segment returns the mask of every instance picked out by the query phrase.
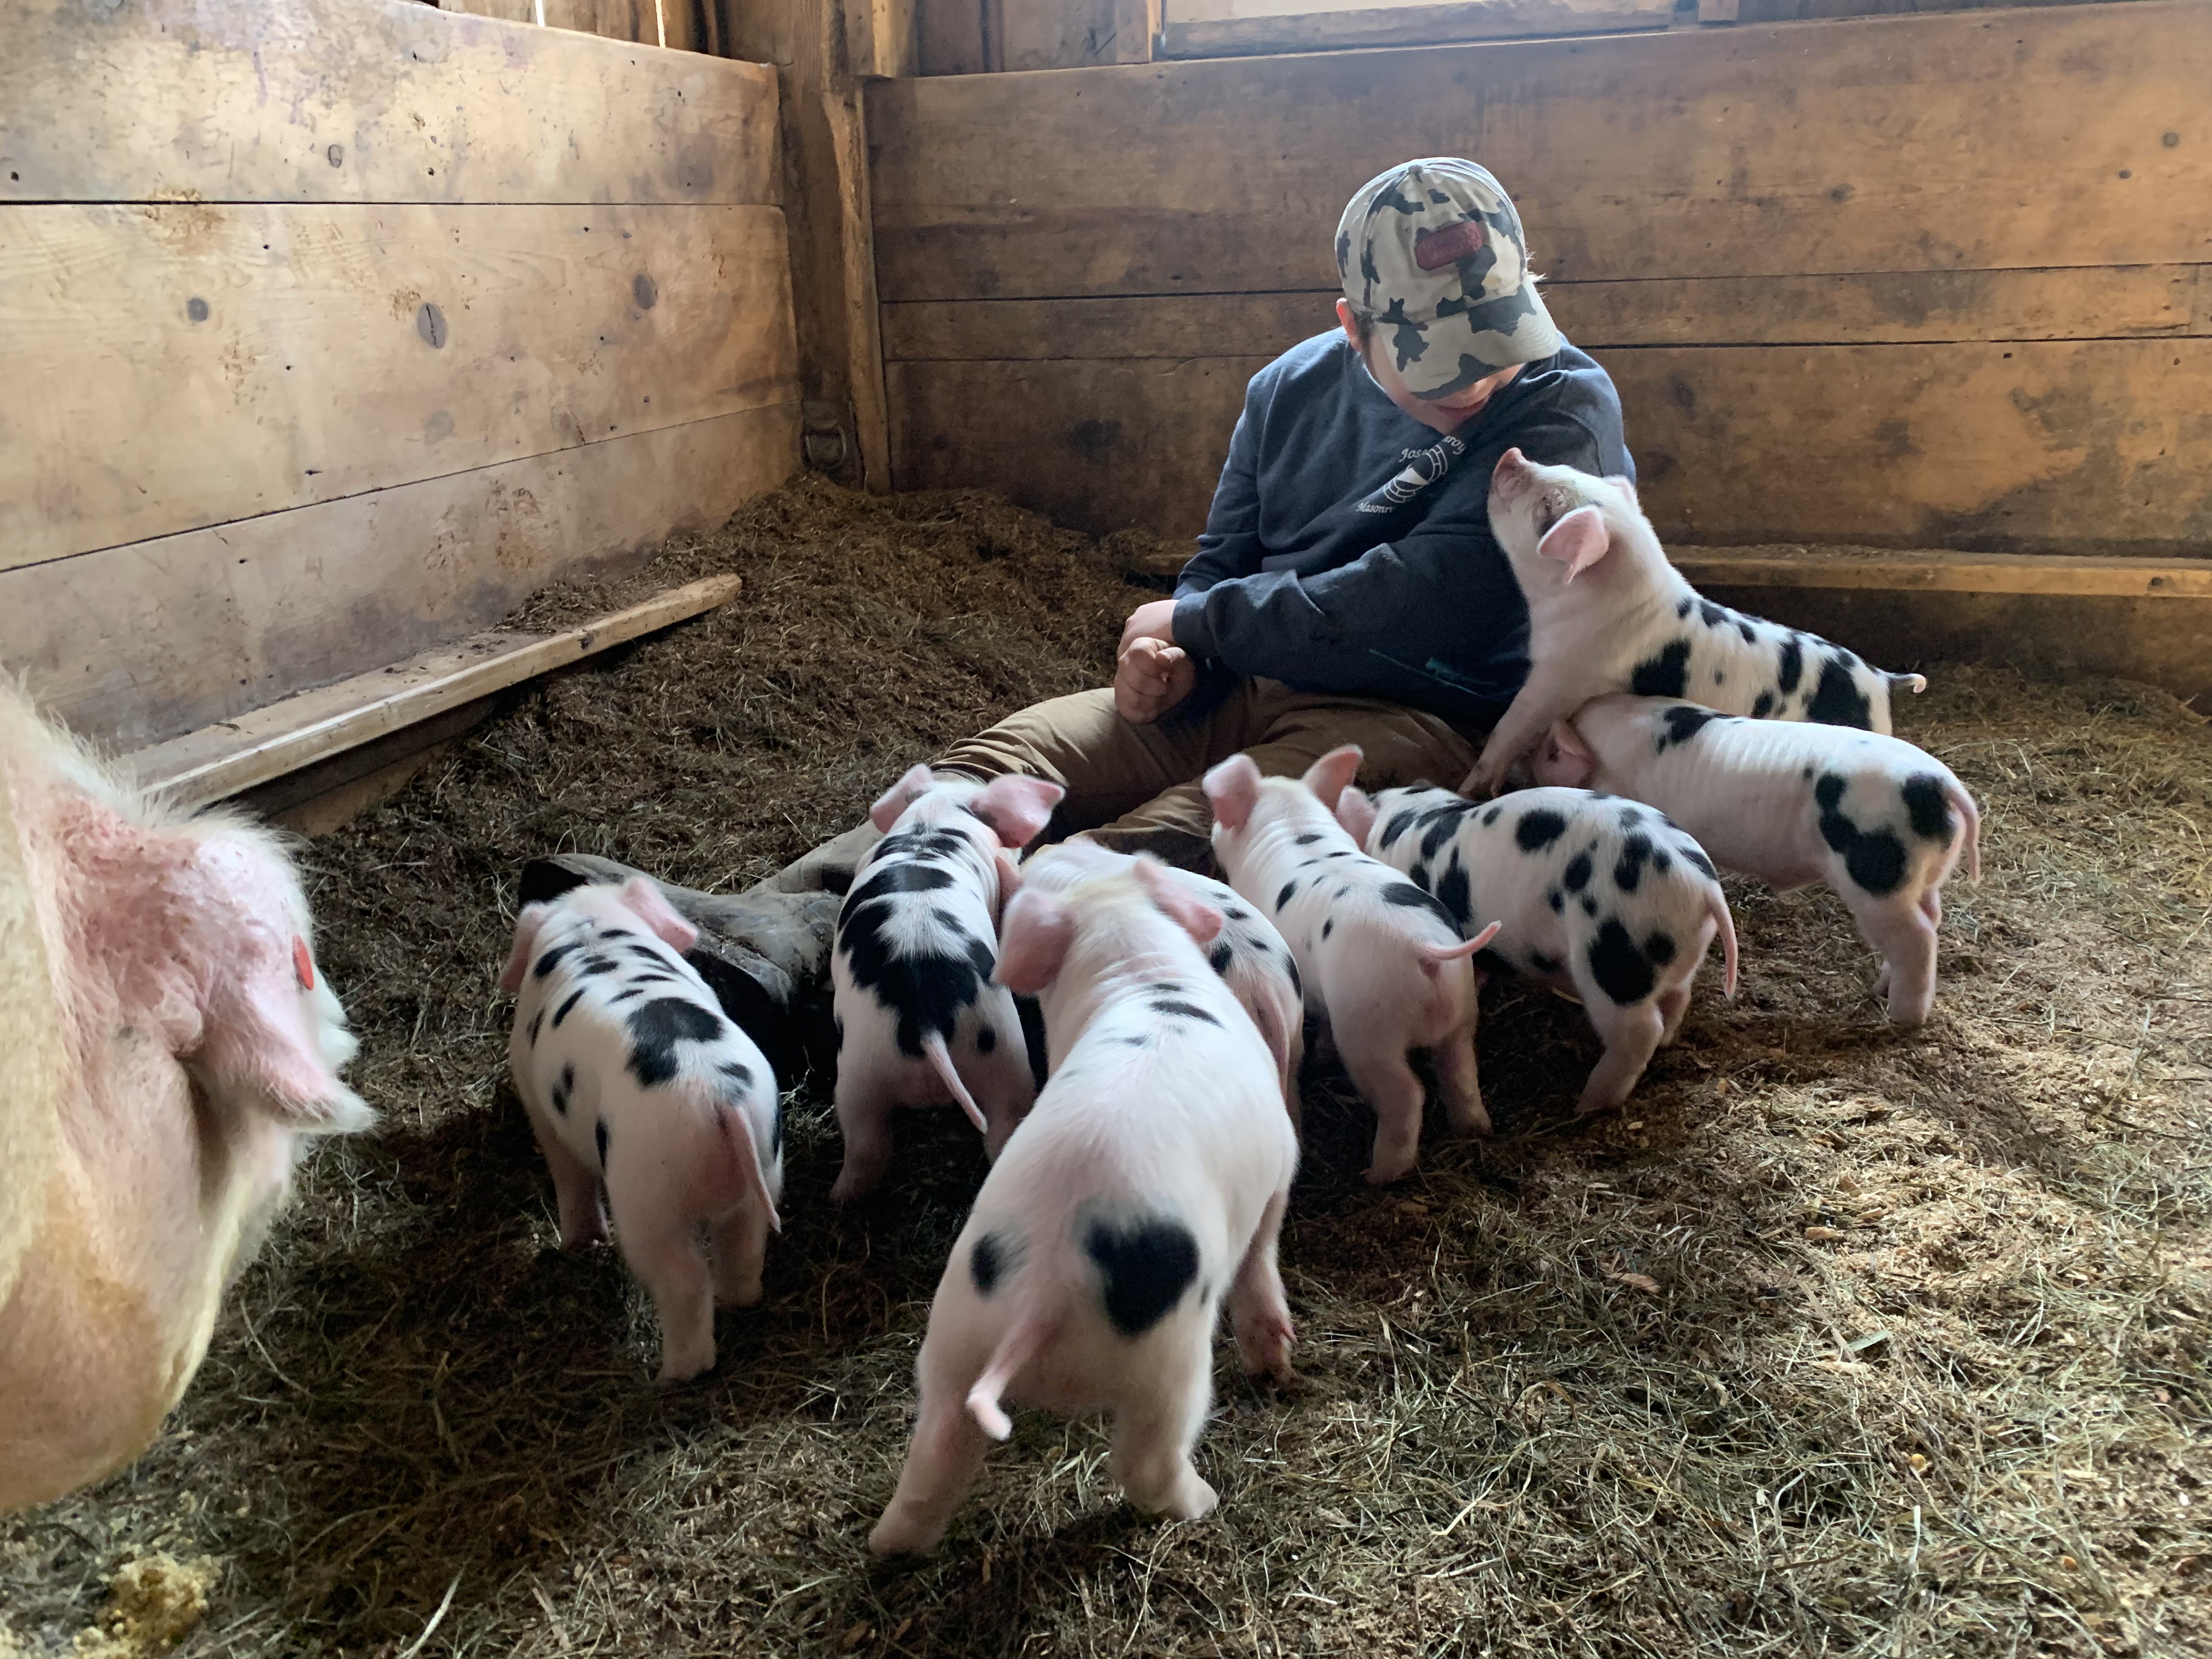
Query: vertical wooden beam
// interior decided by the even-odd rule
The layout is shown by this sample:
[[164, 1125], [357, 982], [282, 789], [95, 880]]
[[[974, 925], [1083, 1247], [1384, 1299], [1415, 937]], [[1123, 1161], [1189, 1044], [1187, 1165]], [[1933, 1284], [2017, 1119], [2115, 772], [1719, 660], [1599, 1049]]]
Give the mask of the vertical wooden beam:
[[[898, 30], [912, 37], [912, 13], [898, 0], [763, 0], [733, 9], [728, 19], [731, 54], [775, 65], [779, 75], [785, 210], [789, 234], [808, 464], [830, 476], [878, 491], [890, 489], [888, 426], [876, 289], [861, 80], [852, 64], [852, 43], [856, 26], [874, 64], [899, 61]], [[864, 25], [848, 21], [848, 8], [871, 12]]]
[[978, 74], [1004, 67], [1002, 63], [993, 61], [992, 46], [997, 37], [991, 25], [996, 0], [915, 0], [915, 74], [927, 76]]

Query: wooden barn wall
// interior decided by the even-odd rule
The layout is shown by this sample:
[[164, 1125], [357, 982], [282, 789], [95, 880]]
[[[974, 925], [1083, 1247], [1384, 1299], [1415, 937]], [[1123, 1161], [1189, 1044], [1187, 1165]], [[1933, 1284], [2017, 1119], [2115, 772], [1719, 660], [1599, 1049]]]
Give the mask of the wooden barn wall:
[[86, 732], [133, 746], [239, 714], [308, 686], [372, 669], [483, 626], [564, 571], [620, 562], [683, 527], [715, 523], [796, 466], [799, 419], [772, 70], [382, 0], [24, 0], [0, 61], [0, 325], [11, 385], [0, 414], [0, 659]]
[[2212, 6], [2193, 0], [1896, 16], [1604, 38], [925, 79], [872, 86], [867, 112], [895, 480], [901, 488], [989, 485], [1074, 526], [1193, 533], [1200, 525], [1249, 376], [1277, 351], [1333, 322], [1332, 231], [1351, 188], [1407, 155], [1463, 153], [1491, 167], [1518, 199], [1557, 318], [1620, 384], [1650, 511], [1669, 538], [1714, 544], [1805, 542], [2092, 554], [2203, 553], [2212, 526]]

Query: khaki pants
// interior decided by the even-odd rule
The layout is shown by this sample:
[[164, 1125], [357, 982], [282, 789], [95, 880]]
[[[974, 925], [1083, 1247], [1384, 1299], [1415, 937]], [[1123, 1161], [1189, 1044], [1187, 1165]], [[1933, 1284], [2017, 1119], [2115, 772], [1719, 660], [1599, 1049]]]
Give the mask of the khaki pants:
[[[1297, 691], [1275, 680], [1240, 679], [1221, 702], [1198, 718], [1133, 726], [1118, 716], [1110, 688], [1077, 693], [1031, 706], [931, 761], [932, 769], [981, 780], [1016, 771], [1060, 783], [1068, 792], [1043, 840], [1080, 833], [1121, 851], [1146, 850], [1186, 867], [1210, 862], [1212, 814], [1199, 781], [1208, 768], [1237, 752], [1249, 753], [1264, 775], [1297, 776], [1322, 755], [1349, 743], [1365, 751], [1358, 781], [1371, 790], [1425, 781], [1454, 788], [1473, 767], [1479, 744], [1440, 717], [1377, 698]], [[784, 891], [842, 890], [855, 864], [879, 836], [865, 823], [803, 857], [763, 886]]]

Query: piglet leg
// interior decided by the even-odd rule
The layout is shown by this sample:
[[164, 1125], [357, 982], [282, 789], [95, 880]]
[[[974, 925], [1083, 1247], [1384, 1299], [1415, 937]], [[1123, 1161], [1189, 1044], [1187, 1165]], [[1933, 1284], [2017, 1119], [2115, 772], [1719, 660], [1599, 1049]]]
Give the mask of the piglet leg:
[[1439, 1091], [1449, 1125], [1457, 1133], [1488, 1135], [1492, 1132], [1492, 1121], [1483, 1102], [1480, 1087], [1474, 1031], [1471, 1029], [1453, 1035], [1430, 1052], [1437, 1073]]
[[1355, 1088], [1376, 1113], [1377, 1124], [1370, 1162], [1364, 1178], [1371, 1184], [1385, 1184], [1403, 1178], [1416, 1166], [1425, 1096], [1421, 1083], [1408, 1064], [1405, 1052], [1392, 1041], [1379, 1041], [1358, 1030], [1340, 1033], [1340, 1047], [1346, 1070]]
[[1232, 1324], [1244, 1371], [1251, 1375], [1266, 1374], [1284, 1383], [1295, 1380], [1290, 1358], [1294, 1335], [1292, 1322], [1277, 1261], [1279, 1234], [1288, 1197], [1286, 1189], [1270, 1199], [1228, 1295]]
[[605, 1238], [606, 1230], [599, 1200], [599, 1182], [596, 1173], [571, 1152], [534, 1108], [525, 1109], [534, 1136], [544, 1157], [556, 1188], [562, 1243], [564, 1249], [574, 1249]]
[[920, 1419], [894, 1497], [868, 1540], [868, 1549], [877, 1557], [927, 1554], [937, 1549], [953, 1512], [981, 1471], [990, 1441], [965, 1407], [963, 1391], [941, 1378], [923, 1387]]
[[1907, 1029], [1924, 1024], [1932, 1008], [1937, 953], [1937, 930], [1921, 902], [1900, 896], [1884, 902], [1874, 902], [1856, 912], [1861, 931], [1883, 959], [1884, 965], [1880, 989], [1887, 993], [1890, 1022]]
[[762, 1277], [769, 1226], [768, 1216], [757, 1201], [748, 1200], [738, 1212], [714, 1223], [711, 1231], [712, 1274], [718, 1306], [751, 1306], [758, 1302], [763, 1295]]
[[662, 1363], [656, 1380], [665, 1387], [685, 1382], [713, 1368], [715, 1362], [713, 1280], [691, 1227], [664, 1213], [659, 1194], [624, 1189], [618, 1161], [609, 1182], [615, 1227], [626, 1261], [645, 1285], [655, 1304], [662, 1335]]
[[1571, 667], [1537, 664], [1486, 741], [1475, 766], [1460, 787], [1460, 793], [1480, 798], [1496, 793], [1511, 765], [1537, 746], [1555, 723], [1571, 715], [1593, 691], [1578, 663]]
[[878, 1184], [889, 1164], [892, 1150], [890, 1120], [894, 1108], [887, 1090], [878, 1085], [878, 1081], [842, 1064], [836, 1090], [836, 1110], [844, 1143], [844, 1158], [830, 1194], [834, 1202], [845, 1203], [865, 1194]]
[[1606, 1048], [1589, 1077], [1577, 1106], [1577, 1117], [1622, 1107], [1639, 1080], [1664, 1036], [1666, 1020], [1656, 1000], [1620, 1007], [1596, 995], [1584, 1003]]
[[1211, 1330], [1196, 1320], [1186, 1320], [1177, 1331], [1181, 1352], [1158, 1354], [1153, 1388], [1122, 1406], [1115, 1417], [1113, 1470], [1133, 1505], [1146, 1514], [1164, 1514], [1176, 1520], [1199, 1520], [1218, 1504], [1217, 1492], [1197, 1472], [1188, 1455], [1202, 1427], [1211, 1395]]

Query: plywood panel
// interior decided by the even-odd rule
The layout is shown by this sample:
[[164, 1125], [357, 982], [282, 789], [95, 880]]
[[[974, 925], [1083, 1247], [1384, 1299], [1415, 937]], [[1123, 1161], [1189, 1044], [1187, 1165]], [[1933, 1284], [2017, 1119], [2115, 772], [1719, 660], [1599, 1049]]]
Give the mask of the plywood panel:
[[[1669, 539], [1711, 543], [1824, 542], [2109, 555], [2154, 555], [2212, 542], [2212, 478], [2201, 465], [2212, 438], [2212, 341], [2197, 340], [1599, 351], [1620, 387], [1646, 509]], [[1066, 523], [1099, 532], [1136, 523], [1178, 537], [1200, 529], [1248, 380], [1265, 357], [1166, 362], [907, 362], [892, 366], [896, 475], [901, 487], [989, 486]]]
[[[1546, 285], [1547, 304], [1577, 344], [1770, 344], [2201, 336], [2212, 333], [2212, 264], [1972, 272], [1865, 273], [1826, 276], [1682, 279]], [[902, 361], [1166, 358], [1277, 354], [1304, 337], [1334, 327], [1337, 289], [1288, 293], [1056, 300], [908, 302], [884, 307], [885, 356]]]
[[0, 330], [13, 342], [8, 371], [15, 392], [0, 426], [0, 568], [41, 561], [797, 398], [783, 218], [776, 208], [182, 205], [0, 206]]
[[8, 11], [6, 49], [0, 52], [0, 200], [772, 204], [778, 200], [775, 74], [763, 66], [643, 47], [623, 52], [563, 31], [449, 13], [400, 0], [18, 0]]
[[126, 747], [153, 743], [441, 644], [492, 623], [556, 574], [652, 547], [677, 529], [716, 525], [745, 500], [780, 483], [797, 466], [798, 410], [782, 404], [220, 526], [0, 574], [0, 665], [29, 676], [32, 690], [82, 732]]
[[1080, 70], [1052, 75], [929, 78], [879, 85], [871, 102], [879, 289], [887, 301], [1325, 289], [1334, 283], [1330, 239], [1347, 194], [1358, 183], [1410, 155], [1476, 155], [1516, 193], [1540, 269], [1559, 282], [2202, 262], [2212, 237], [2212, 141], [2202, 118], [2212, 71], [2212, 8], [2192, 0], [2131, 3]]

